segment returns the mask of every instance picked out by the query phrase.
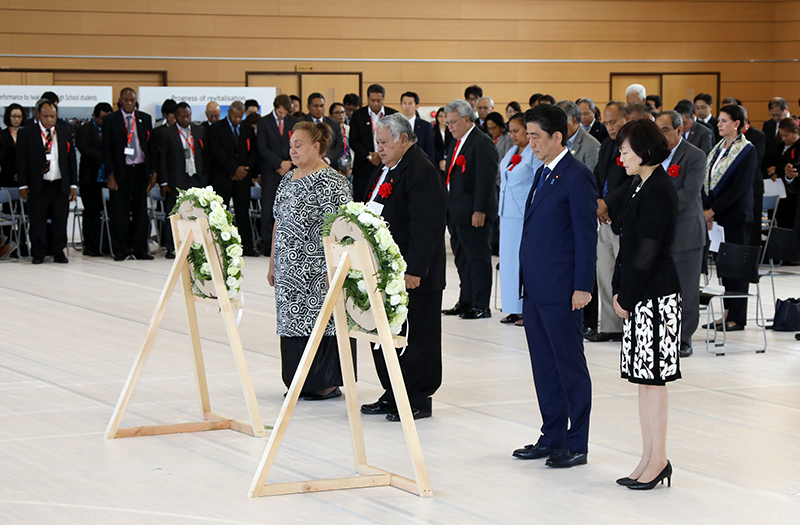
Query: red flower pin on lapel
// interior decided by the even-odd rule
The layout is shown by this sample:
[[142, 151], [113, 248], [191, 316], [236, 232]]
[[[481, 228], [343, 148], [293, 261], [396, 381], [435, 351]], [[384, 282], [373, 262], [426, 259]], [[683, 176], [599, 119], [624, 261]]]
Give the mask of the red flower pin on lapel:
[[465, 171], [465, 167], [466, 161], [464, 156], [463, 155], [459, 155], [455, 160], [456, 165], [461, 167], [462, 173], [462, 175]]
[[509, 167], [509, 171], [512, 171], [514, 167], [520, 163], [522, 159], [522, 157], [518, 154], [514, 154], [511, 159], [511, 166]]
[[378, 191], [378, 192], [381, 198], [385, 199], [389, 196], [391, 195], [393, 187], [392, 188], [391, 180], [390, 182], [386, 182], [380, 185]]
[[668, 173], [670, 177], [675, 178], [679, 176], [680, 172], [680, 167], [676, 164], [671, 164], [668, 169]]

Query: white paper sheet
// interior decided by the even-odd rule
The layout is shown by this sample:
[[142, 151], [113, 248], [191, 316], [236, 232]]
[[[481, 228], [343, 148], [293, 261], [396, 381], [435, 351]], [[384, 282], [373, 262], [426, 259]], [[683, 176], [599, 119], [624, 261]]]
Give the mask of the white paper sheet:
[[717, 253], [719, 249], [720, 244], [725, 241], [724, 234], [724, 229], [717, 222], [713, 222], [712, 228], [709, 232], [710, 246], [709, 250], [712, 252]]
[[781, 199], [786, 198], [786, 191], [784, 183], [781, 179], [776, 179], [774, 182], [770, 179], [764, 179], [764, 196], [769, 196], [778, 195]]

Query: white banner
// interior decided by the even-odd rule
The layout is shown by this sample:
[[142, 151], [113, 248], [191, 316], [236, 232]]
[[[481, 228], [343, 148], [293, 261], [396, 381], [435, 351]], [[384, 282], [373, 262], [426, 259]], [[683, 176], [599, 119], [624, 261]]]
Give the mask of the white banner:
[[259, 104], [259, 112], [262, 116], [270, 113], [273, 108], [273, 102], [276, 95], [276, 88], [272, 87], [181, 87], [177, 86], [157, 87], [144, 87], [139, 88], [138, 99], [140, 106], [140, 110], [150, 114], [155, 121], [161, 118], [161, 106], [164, 100], [172, 99], [178, 102], [188, 102], [192, 107], [192, 121], [199, 122], [206, 120], [205, 113], [205, 107], [210, 101], [215, 101], [221, 106], [221, 119], [226, 116], [229, 105], [234, 101], [243, 101], [254, 98]]
[[33, 108], [44, 92], [52, 91], [59, 97], [58, 116], [74, 125], [80, 124], [91, 118], [95, 105], [101, 102], [107, 102], [113, 105], [116, 99], [112, 99], [112, 86], [57, 86], [35, 85], [0, 85], [0, 119], [4, 115], [6, 107], [14, 102], [24, 107], [26, 114], [29, 118], [33, 116]]

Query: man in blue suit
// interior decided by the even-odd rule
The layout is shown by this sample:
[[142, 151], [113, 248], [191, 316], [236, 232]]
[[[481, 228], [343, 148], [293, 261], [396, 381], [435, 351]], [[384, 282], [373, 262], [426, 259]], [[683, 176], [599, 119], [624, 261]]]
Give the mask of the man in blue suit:
[[526, 204], [520, 253], [520, 269], [523, 292], [523, 318], [543, 425], [538, 442], [515, 451], [512, 455], [521, 459], [536, 459], [548, 456], [547, 467], [565, 468], [587, 463], [588, 437], [591, 402], [591, 381], [584, 354], [582, 331], [583, 309], [590, 301], [595, 270], [597, 235], [597, 190], [593, 174], [586, 166], [574, 158], [566, 147], [568, 130], [566, 115], [560, 108], [548, 105], [538, 105], [526, 112], [525, 119], [531, 150], [545, 164], [537, 172]]

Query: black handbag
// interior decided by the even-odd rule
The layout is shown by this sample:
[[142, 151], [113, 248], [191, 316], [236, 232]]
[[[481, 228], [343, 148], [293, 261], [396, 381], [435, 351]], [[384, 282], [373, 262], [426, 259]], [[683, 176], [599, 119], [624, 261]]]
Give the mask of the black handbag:
[[773, 324], [771, 328], [775, 331], [796, 332], [800, 331], [800, 299], [794, 298], [790, 298], [786, 300], [777, 299]]

